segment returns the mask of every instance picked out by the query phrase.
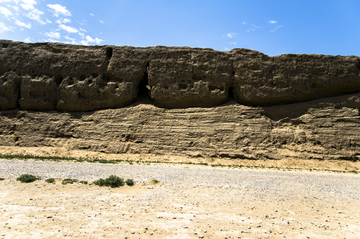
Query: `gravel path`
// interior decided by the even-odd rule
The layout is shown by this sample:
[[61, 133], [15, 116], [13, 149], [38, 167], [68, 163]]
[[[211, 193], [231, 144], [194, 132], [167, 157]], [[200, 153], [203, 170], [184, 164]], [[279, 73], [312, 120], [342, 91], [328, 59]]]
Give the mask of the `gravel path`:
[[180, 186], [183, 188], [192, 188], [198, 186], [205, 187], [244, 189], [250, 189], [259, 194], [265, 196], [273, 196], [274, 195], [287, 197], [317, 194], [325, 196], [331, 195], [331, 197], [340, 196], [343, 198], [360, 199], [360, 175], [328, 173], [266, 170], [236, 169], [229, 169], [198, 166], [160, 165], [135, 165], [82, 163], [60, 162], [55, 162], [11, 160], [0, 160], [0, 176], [7, 178], [14, 178], [22, 174], [33, 174], [39, 176], [44, 179], [49, 178], [72, 178], [80, 180], [95, 180], [101, 178], [105, 178], [112, 174], [125, 178], [129, 178], [133, 179], [138, 183], [144, 183], [154, 178], [160, 180], [165, 188], [176, 188]]

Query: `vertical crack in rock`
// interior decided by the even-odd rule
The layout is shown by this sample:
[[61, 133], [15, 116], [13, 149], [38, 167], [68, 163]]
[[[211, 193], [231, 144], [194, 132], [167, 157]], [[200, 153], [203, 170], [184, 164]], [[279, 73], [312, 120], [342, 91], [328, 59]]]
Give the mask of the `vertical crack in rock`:
[[109, 62], [112, 57], [113, 53], [113, 48], [109, 47], [107, 48], [106, 49], [106, 57], [108, 58]]
[[148, 75], [149, 62], [147, 62], [144, 73], [144, 77], [143, 78], [140, 82], [138, 88], [138, 93], [137, 98], [142, 100], [145, 99], [150, 99], [150, 90], [151, 88], [149, 84]]
[[229, 87], [228, 94], [228, 101], [234, 100], [233, 89], [233, 87]]
[[57, 76], [56, 74], [55, 81], [58, 87], [62, 82], [63, 80], [63, 76], [60, 74], [58, 74]]

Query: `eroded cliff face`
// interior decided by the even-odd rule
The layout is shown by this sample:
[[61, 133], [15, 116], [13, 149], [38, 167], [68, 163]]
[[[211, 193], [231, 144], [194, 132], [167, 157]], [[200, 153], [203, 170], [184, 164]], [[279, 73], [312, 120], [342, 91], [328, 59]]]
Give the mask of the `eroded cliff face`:
[[208, 49], [181, 47], [149, 47], [145, 48], [104, 46], [82, 46], [48, 43], [28, 44], [1, 40], [0, 48], [0, 145], [68, 147], [74, 149], [86, 149], [114, 153], [125, 153], [184, 154], [194, 156], [256, 159], [260, 158], [279, 159], [286, 157], [302, 158], [359, 160], [360, 122], [359, 116], [360, 100], [360, 57], [354, 56], [295, 55], [291, 54], [272, 57], [247, 49], [237, 49], [227, 52], [221, 52]]

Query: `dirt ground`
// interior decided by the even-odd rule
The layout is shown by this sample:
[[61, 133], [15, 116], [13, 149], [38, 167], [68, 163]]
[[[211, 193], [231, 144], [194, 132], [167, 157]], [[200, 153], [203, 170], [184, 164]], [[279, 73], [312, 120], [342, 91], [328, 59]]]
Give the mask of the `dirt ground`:
[[[325, 193], [323, 189], [314, 187], [309, 195], [302, 192], [301, 185], [291, 184], [270, 178], [275, 187], [283, 188], [294, 187], [293, 193], [286, 195], [281, 194], [281, 190], [265, 195], [257, 189], [247, 188], [216, 187], [208, 186], [185, 187], [181, 185], [167, 185], [162, 182], [155, 185], [147, 184], [138, 184], [132, 187], [110, 188], [75, 183], [62, 186], [60, 178], [53, 185], [42, 180], [27, 184], [8, 178], [0, 182], [0, 238], [61, 238], [66, 237], [89, 238], [360, 238], [360, 200], [344, 194], [341, 190]], [[66, 156], [119, 158], [119, 155], [106, 155], [84, 151], [70, 152], [58, 149], [42, 148], [11, 149], [2, 147], [0, 151], [3, 154], [7, 153]], [[359, 167], [357, 162], [331, 162], [330, 166], [322, 162], [242, 162], [251, 165], [264, 164], [268, 166], [274, 164], [280, 167], [296, 167], [321, 168], [334, 167], [338, 170], [342, 170], [346, 167]], [[120, 155], [130, 160], [170, 160], [176, 162], [190, 160], [185, 158], [142, 155]], [[310, 177], [325, 174], [331, 178], [340, 174], [331, 172], [308, 172], [296, 172], [309, 178], [309, 184], [313, 184]], [[358, 174], [341, 174], [348, 181], [360, 179]], [[185, 170], [193, 165], [176, 165], [170, 167], [181, 167]], [[207, 162], [205, 158], [197, 162]], [[252, 171], [265, 171], [258, 169]], [[212, 163], [217, 163], [215, 159]]]
[[357, 171], [360, 173], [360, 162], [345, 161], [337, 160], [302, 160], [289, 158], [281, 160], [253, 160], [237, 159], [215, 158], [199, 158], [169, 155], [131, 154], [109, 154], [84, 150], [70, 150], [66, 148], [48, 147], [24, 147], [0, 146], [0, 154], [16, 154], [25, 155], [46, 156], [67, 157], [93, 159], [92, 158], [111, 160], [115, 160], [119, 159], [123, 160], [142, 161], [154, 161], [179, 163], [184, 162], [201, 163], [244, 166], [257, 167], [262, 167], [266, 168], [275, 167], [283, 169], [323, 170], [328, 171], [348, 171], [346, 172]]

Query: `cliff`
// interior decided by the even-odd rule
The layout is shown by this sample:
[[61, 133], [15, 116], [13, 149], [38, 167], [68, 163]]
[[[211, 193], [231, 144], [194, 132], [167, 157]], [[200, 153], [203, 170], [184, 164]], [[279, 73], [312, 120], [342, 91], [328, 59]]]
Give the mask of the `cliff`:
[[247, 49], [237, 49], [227, 52], [221, 52], [210, 49], [179, 47], [149, 47], [145, 48], [106, 46], [79, 46], [54, 43], [40, 43], [30, 44], [0, 40], [0, 145], [39, 146], [60, 146], [113, 153], [135, 153], [184, 154], [194, 156], [256, 159], [260, 158], [279, 159], [286, 157], [302, 158], [358, 160], [360, 156], [360, 121], [359, 117], [360, 99], [360, 58], [356, 56], [297, 55], [289, 54], [272, 57]]

